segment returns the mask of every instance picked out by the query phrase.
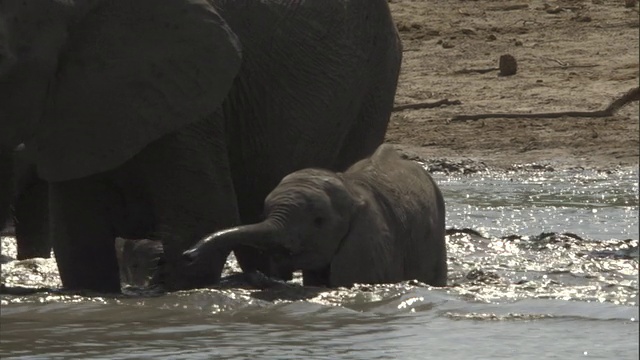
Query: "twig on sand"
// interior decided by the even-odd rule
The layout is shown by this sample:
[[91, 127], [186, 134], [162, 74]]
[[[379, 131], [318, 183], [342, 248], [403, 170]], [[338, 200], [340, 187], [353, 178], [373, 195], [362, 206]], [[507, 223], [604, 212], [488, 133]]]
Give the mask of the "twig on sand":
[[575, 65], [568, 65], [552, 66], [547, 68], [551, 69], [555, 69], [559, 68], [561, 69], [580, 68], [591, 68], [600, 66], [601, 65], [593, 64], [577, 64]]
[[492, 6], [487, 8], [486, 10], [489, 11], [508, 11], [515, 10], [526, 9], [530, 6], [527, 4], [516, 4], [512, 5], [494, 6]]
[[584, 9], [584, 6], [553, 6], [545, 3], [542, 8], [549, 14], [557, 14], [563, 11], [576, 11]]
[[457, 122], [471, 120], [476, 120], [492, 118], [511, 118], [515, 119], [522, 118], [549, 118], [572, 117], [594, 118], [611, 116], [621, 108], [631, 102], [640, 101], [640, 88], [636, 87], [628, 91], [621, 97], [611, 102], [604, 110], [592, 111], [573, 111], [542, 113], [528, 113], [524, 114], [520, 113], [498, 113], [492, 114], [488, 113], [484, 114], [464, 115], [458, 115], [453, 117], [449, 122]]
[[490, 67], [492, 68], [476, 69], [463, 69], [455, 71], [454, 70], [454, 74], [464, 74], [477, 73], [482, 74], [494, 71], [498, 71], [500, 69], [497, 67]]
[[443, 99], [433, 102], [428, 102], [412, 104], [408, 104], [395, 106], [392, 110], [393, 112], [405, 110], [410, 109], [416, 109], [433, 108], [445, 105], [460, 105], [462, 101], [456, 100]]
[[546, 57], [548, 58], [544, 58], [544, 59], [556, 62], [559, 66], [552, 66], [548, 68], [561, 68], [565, 69], [572, 68], [587, 68], [596, 67], [600, 65], [594, 64], [572, 64], [554, 58]]

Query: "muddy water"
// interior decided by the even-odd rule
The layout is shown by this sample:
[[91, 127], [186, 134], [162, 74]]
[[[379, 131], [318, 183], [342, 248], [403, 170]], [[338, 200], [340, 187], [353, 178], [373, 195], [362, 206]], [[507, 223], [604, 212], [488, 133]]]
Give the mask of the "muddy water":
[[[276, 359], [313, 358], [340, 359], [525, 359], [556, 358], [637, 359], [639, 354], [638, 335], [638, 170], [634, 169], [607, 173], [581, 170], [499, 173], [485, 172], [469, 175], [435, 175], [447, 200], [447, 228], [472, 229], [478, 232], [452, 232], [448, 237], [450, 275], [448, 288], [435, 289], [416, 282], [329, 290], [279, 284], [263, 291], [229, 286], [154, 296], [135, 294], [114, 298], [67, 296], [48, 294], [21, 297], [1, 296], [0, 359], [87, 358], [118, 359], [160, 358], [175, 359], [271, 358]], [[2, 282], [8, 285], [53, 286], [59, 285], [54, 261], [38, 259], [23, 262], [11, 261], [2, 266]], [[15, 246], [11, 238], [2, 238], [2, 254], [15, 258]], [[226, 270], [229, 274], [238, 268], [232, 261]]]

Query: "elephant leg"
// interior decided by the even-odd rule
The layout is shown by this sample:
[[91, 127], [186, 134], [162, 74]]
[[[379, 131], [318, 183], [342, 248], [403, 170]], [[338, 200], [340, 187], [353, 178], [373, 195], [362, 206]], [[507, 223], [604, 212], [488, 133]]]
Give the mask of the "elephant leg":
[[11, 203], [13, 195], [13, 189], [14, 175], [12, 151], [8, 148], [0, 146], [0, 231], [2, 231], [7, 224], [11, 213]]
[[[285, 281], [289, 281], [293, 279], [293, 268], [286, 264], [282, 264], [267, 252], [247, 246], [240, 246], [232, 250], [240, 267], [244, 273], [251, 273], [258, 271], [265, 275], [265, 276]], [[259, 217], [255, 216], [254, 220], [245, 223], [254, 223], [258, 222]]]
[[105, 293], [119, 293], [121, 289], [120, 285], [119, 272], [114, 243], [115, 239], [111, 222], [111, 213], [114, 205], [113, 200], [117, 195], [103, 175], [95, 175], [89, 177], [62, 182], [50, 183], [49, 188], [50, 214], [50, 226], [52, 243], [63, 287], [70, 290], [87, 290]]
[[17, 258], [20, 260], [37, 257], [49, 258], [51, 253], [51, 242], [49, 234], [49, 213], [48, 184], [44, 181], [37, 178], [34, 171], [32, 181], [34, 182], [28, 186], [16, 197], [14, 205], [14, 213], [15, 233], [17, 244]]
[[289, 281], [293, 279], [293, 270], [289, 267], [284, 267], [278, 264], [271, 258], [269, 254], [262, 251], [247, 247], [239, 247], [234, 250], [234, 254], [243, 272], [248, 273], [259, 271], [266, 276], [269, 277], [285, 281]]
[[202, 121], [192, 124], [177, 132], [166, 136], [152, 143], [133, 159], [129, 165], [144, 182], [144, 189], [148, 194], [154, 212], [155, 222], [155, 232], [151, 239], [162, 241], [165, 255], [163, 275], [166, 289], [172, 291], [207, 286], [218, 282], [229, 252], [223, 253], [208, 266], [194, 272], [186, 267], [182, 258], [182, 252], [188, 249], [203, 237], [218, 230], [237, 225], [239, 221], [236, 196], [231, 178], [222, 115], [215, 114]]
[[330, 267], [326, 267], [323, 269], [313, 271], [309, 270], [302, 271], [303, 277], [303, 286], [327, 287], [331, 286], [330, 285]]

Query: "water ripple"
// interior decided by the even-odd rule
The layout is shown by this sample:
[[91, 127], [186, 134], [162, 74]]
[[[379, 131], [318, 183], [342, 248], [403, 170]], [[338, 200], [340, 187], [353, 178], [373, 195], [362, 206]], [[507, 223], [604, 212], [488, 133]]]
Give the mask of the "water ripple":
[[[638, 170], [603, 173], [590, 171], [479, 173], [467, 175], [435, 175], [445, 195], [447, 207], [449, 286], [437, 289], [415, 281], [378, 285], [356, 285], [351, 288], [328, 289], [303, 287], [298, 273], [292, 283], [282, 283], [263, 289], [232, 286], [176, 292], [162, 295], [133, 289], [118, 298], [48, 293], [25, 296], [0, 295], [2, 330], [0, 357], [7, 360], [31, 357], [127, 359], [157, 357], [176, 359], [239, 358], [265, 357], [287, 359], [300, 357], [362, 359], [423, 358], [427, 351], [435, 357], [447, 357], [452, 347], [469, 355], [481, 348], [487, 357], [513, 358], [514, 354], [495, 343], [521, 336], [519, 358], [539, 358], [539, 341], [563, 358], [583, 356], [583, 352], [613, 358], [637, 357], [638, 315]], [[0, 278], [6, 286], [60, 287], [55, 259], [15, 260], [15, 239], [3, 236], [1, 246], [4, 257]], [[232, 257], [224, 271], [229, 277], [240, 269]], [[564, 335], [578, 332], [581, 336], [568, 338]]]

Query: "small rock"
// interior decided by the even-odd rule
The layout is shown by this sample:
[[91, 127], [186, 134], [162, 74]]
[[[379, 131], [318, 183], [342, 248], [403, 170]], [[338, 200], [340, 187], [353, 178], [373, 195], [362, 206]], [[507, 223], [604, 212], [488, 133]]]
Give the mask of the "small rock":
[[518, 40], [515, 40], [514, 45], [517, 46], [523, 46], [523, 45], [522, 41]]
[[487, 36], [487, 40], [489, 41], [493, 41], [497, 39], [497, 37], [495, 35], [491, 34]]
[[517, 70], [517, 63], [515, 59], [512, 55], [506, 54], [500, 56], [499, 61], [499, 70], [500, 68], [499, 76], [510, 76], [516, 74]]
[[464, 34], [468, 35], [472, 35], [476, 34], [476, 31], [472, 29], [468, 28], [463, 28], [465, 29], [461, 29], [461, 32]]

